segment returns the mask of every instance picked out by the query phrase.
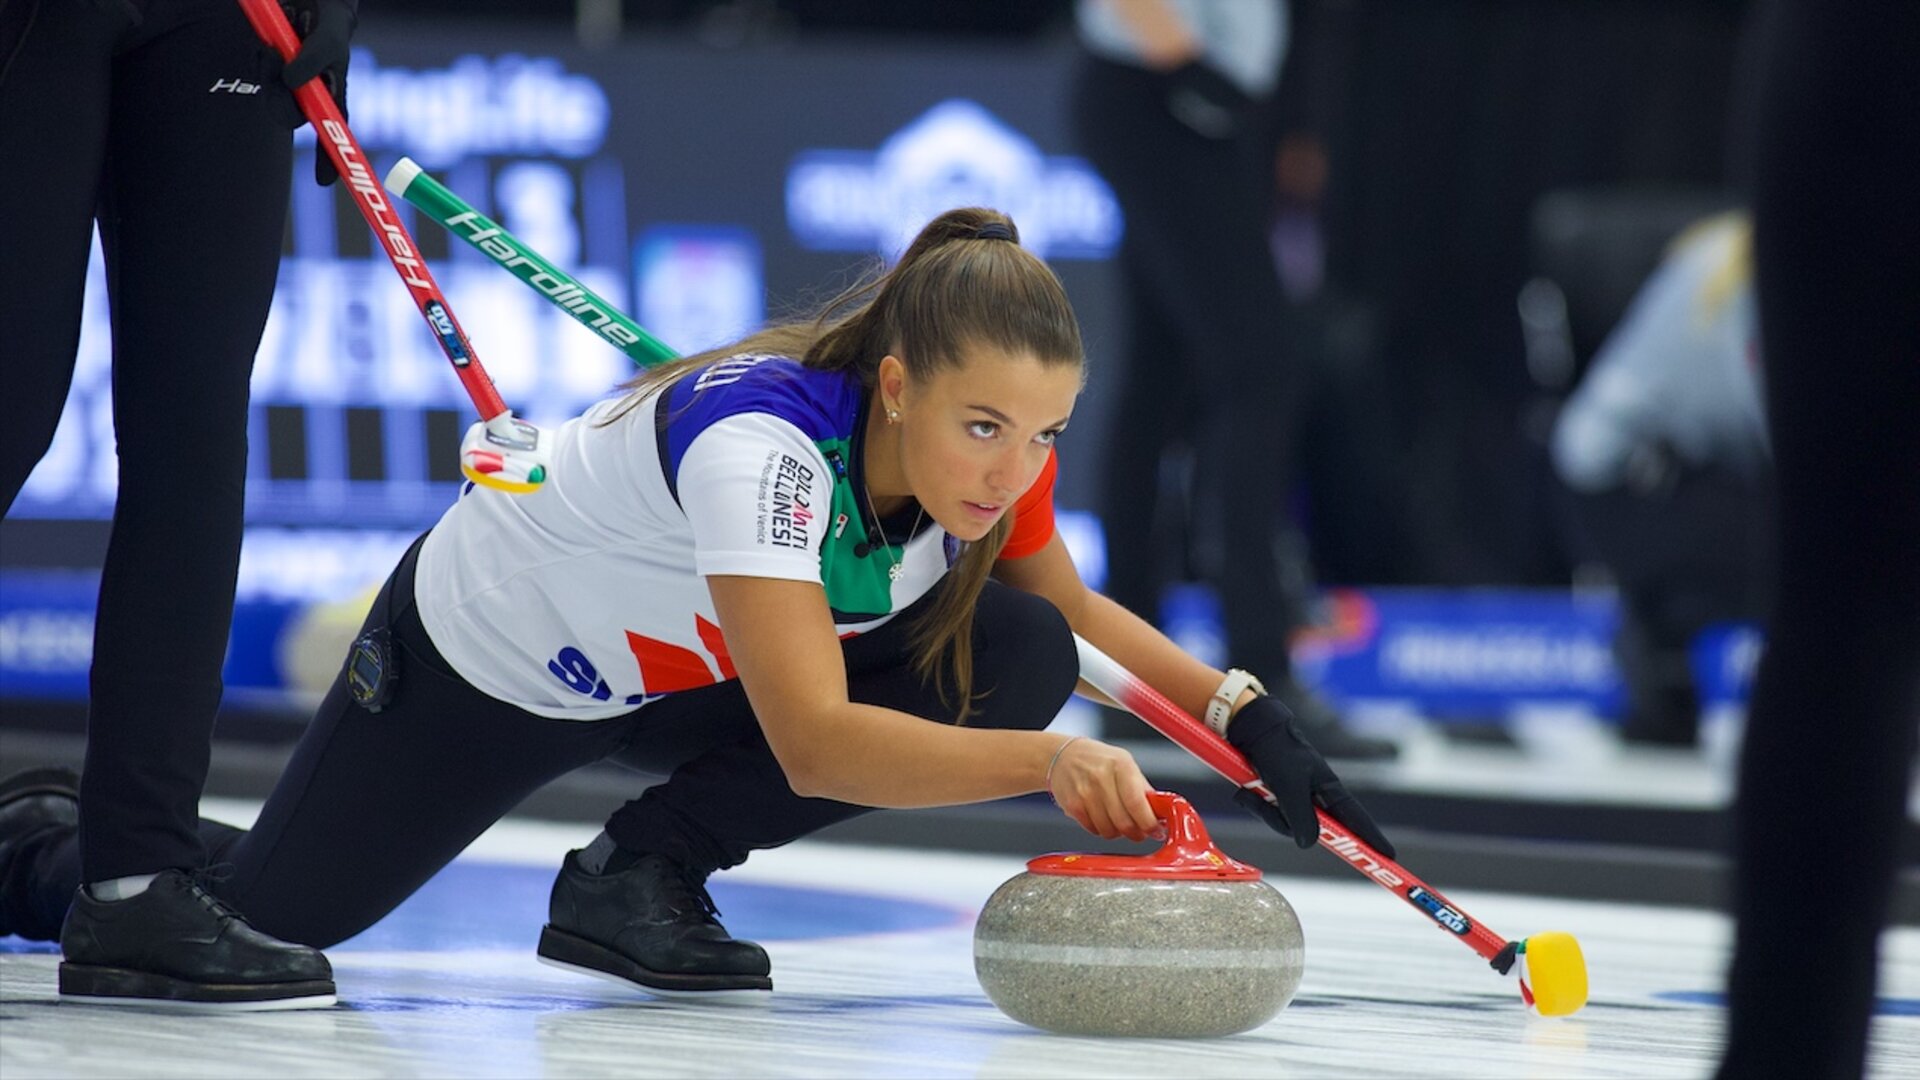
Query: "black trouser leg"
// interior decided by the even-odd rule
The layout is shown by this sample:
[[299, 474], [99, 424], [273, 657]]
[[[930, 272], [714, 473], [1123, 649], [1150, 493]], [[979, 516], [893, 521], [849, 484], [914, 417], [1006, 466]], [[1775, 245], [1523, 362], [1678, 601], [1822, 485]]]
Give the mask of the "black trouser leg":
[[1205, 495], [1203, 525], [1221, 549], [1209, 574], [1220, 596], [1232, 662], [1276, 681], [1291, 672], [1287, 646], [1290, 606], [1282, 590], [1274, 544], [1284, 497], [1293, 476], [1302, 401], [1307, 385], [1301, 366], [1288, 354], [1283, 330], [1287, 307], [1266, 241], [1265, 220], [1249, 158], [1237, 142], [1205, 139], [1178, 122], [1165, 108], [1166, 81], [1157, 74], [1095, 60], [1083, 60], [1075, 90], [1075, 121], [1083, 148], [1112, 185], [1127, 218], [1130, 272], [1136, 270], [1177, 335], [1180, 347], [1171, 356], [1135, 357], [1129, 378], [1144, 377], [1148, 364], [1175, 366], [1201, 399], [1196, 444], [1196, 477]]
[[[261, 931], [323, 948], [358, 933], [391, 911], [533, 791], [562, 774], [612, 754], [626, 730], [624, 720], [586, 722], [540, 718], [487, 696], [449, 672], [426, 638], [410, 601], [392, 619], [401, 652], [401, 676], [395, 699], [377, 715], [352, 704], [337, 677], [253, 829], [227, 851], [235, 873], [222, 891]], [[402, 595], [411, 596], [411, 574], [401, 573]]]
[[[289, 941], [325, 948], [360, 932], [391, 911], [535, 789], [570, 770], [611, 755], [629, 730], [625, 720], [585, 722], [542, 719], [485, 695], [451, 673], [428, 639], [409, 600], [394, 605], [389, 620], [399, 647], [401, 678], [393, 701], [377, 715], [351, 703], [338, 677], [309, 724], [253, 829], [245, 833], [215, 822], [198, 822], [198, 838], [219, 862], [230, 863], [233, 871], [215, 886], [257, 929]], [[72, 832], [50, 836], [22, 856], [33, 860], [30, 874], [12, 876], [31, 886], [31, 896], [8, 896], [9, 912], [27, 911], [56, 928], [81, 878]], [[411, 555], [381, 594], [412, 597]], [[382, 605], [377, 604], [365, 627], [374, 626]]]
[[214, 79], [260, 72], [260, 49], [235, 9], [212, 4], [185, 22], [170, 5], [149, 6], [149, 24], [131, 35], [112, 5], [43, 4], [9, 68], [0, 119], [0, 141], [7, 163], [0, 189], [17, 243], [0, 269], [0, 325], [6, 326], [10, 420], [0, 438], [0, 497], [9, 505], [50, 439], [72, 373], [91, 219], [97, 197], [115, 326], [114, 380], [121, 486], [98, 609], [82, 819], [89, 879], [199, 863], [194, 825], [230, 617], [240, 531], [247, 378], [270, 298], [285, 211], [290, 135], [264, 95], [208, 95]]
[[[625, 850], [666, 855], [700, 875], [739, 864], [754, 850], [779, 846], [871, 808], [793, 794], [736, 681], [678, 695], [642, 709], [622, 761], [644, 768], [673, 771], [670, 779], [617, 811], [607, 823], [608, 834]], [[1070, 631], [1057, 609], [1041, 598], [989, 582], [976, 612], [973, 638], [977, 707], [967, 724], [972, 727], [1041, 729], [1049, 724], [1074, 689], [1078, 668]], [[951, 722], [955, 711], [909, 668], [908, 631], [924, 603], [845, 645], [852, 700], [896, 709], [941, 722]], [[673, 758], [693, 754], [675, 769]]]
[[1906, 828], [1904, 811], [1920, 713], [1920, 546], [1920, 319], [1916, 319], [1914, 283], [1920, 280], [1920, 213], [1911, 191], [1920, 156], [1914, 56], [1920, 52], [1920, 4], [1806, 0], [1775, 5], [1764, 46], [1766, 81], [1760, 101], [1754, 201], [1756, 273], [1777, 484], [1781, 540], [1776, 605], [1755, 689], [1741, 766], [1732, 893], [1739, 926], [1729, 980], [1729, 1038], [1722, 1077], [1834, 1078], [1861, 1075], [1875, 990], [1877, 950]]
[[6, 376], [6, 423], [0, 423], [0, 515], [6, 512], [51, 442], [69, 388], [78, 346], [86, 273], [101, 166], [105, 157], [112, 44], [120, 25], [95, 4], [43, 3], [28, 23], [28, 4], [9, 4], [15, 38], [0, 44], [18, 44], [0, 88], [0, 206], [6, 214], [5, 256], [0, 256], [0, 349]]
[[1107, 595], [1150, 622], [1159, 621], [1161, 593], [1169, 580], [1169, 534], [1189, 542], [1184, 520], [1179, 529], [1170, 529], [1177, 493], [1164, 486], [1166, 456], [1182, 439], [1190, 441], [1194, 390], [1180, 341], [1145, 282], [1146, 271], [1133, 265], [1152, 256], [1134, 250], [1131, 241], [1123, 241], [1121, 270], [1128, 336], [1103, 467], [1102, 518], [1107, 548]]
[[231, 618], [242, 528], [249, 376], [273, 292], [287, 204], [292, 137], [268, 95], [208, 93], [215, 81], [261, 72], [261, 47], [235, 7], [213, 5], [179, 26], [142, 28], [156, 35], [117, 58], [101, 219], [114, 321], [113, 384], [120, 490], [102, 578], [92, 670], [88, 749], [81, 804], [84, 871], [89, 881], [202, 863], [204, 855], [195, 831]]

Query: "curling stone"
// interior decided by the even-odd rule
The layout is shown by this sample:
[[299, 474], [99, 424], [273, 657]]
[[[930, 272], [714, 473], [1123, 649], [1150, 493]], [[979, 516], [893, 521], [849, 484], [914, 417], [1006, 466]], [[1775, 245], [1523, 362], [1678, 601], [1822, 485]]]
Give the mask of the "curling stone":
[[1203, 823], [1185, 799], [1157, 791], [1148, 797], [1165, 826], [1166, 844], [1150, 856], [1055, 854], [1037, 858], [990, 897], [975, 927], [975, 970], [990, 1000], [1010, 1017], [1035, 1027], [1063, 1034], [1156, 1037], [1203, 1037], [1236, 1034], [1268, 1022], [1292, 1000], [1303, 974], [1304, 946], [1300, 921], [1285, 897], [1261, 880], [1260, 870], [1227, 857], [1213, 845]]

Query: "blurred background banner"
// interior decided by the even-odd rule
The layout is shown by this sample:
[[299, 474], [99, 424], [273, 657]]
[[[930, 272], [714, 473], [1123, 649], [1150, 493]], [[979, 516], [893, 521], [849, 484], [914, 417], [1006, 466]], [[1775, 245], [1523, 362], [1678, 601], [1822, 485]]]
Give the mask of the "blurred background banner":
[[[719, 343], [813, 299], [806, 290], [849, 276], [861, 256], [890, 257], [931, 214], [954, 205], [983, 204], [1011, 210], [1030, 243], [1084, 294], [1101, 290], [1076, 275], [1076, 262], [1110, 258], [1123, 224], [1102, 180], [1065, 149], [1056, 99], [1065, 57], [1059, 49], [834, 49], [719, 51], [640, 43], [588, 51], [562, 33], [388, 33], [373, 19], [354, 55], [351, 123], [379, 173], [409, 154], [473, 204], [684, 352]], [[250, 524], [309, 529], [423, 529], [452, 498], [458, 475], [452, 448], [469, 420], [463, 396], [357, 217], [334, 191], [297, 183], [275, 303], [255, 367], [248, 500]], [[534, 421], [548, 424], [576, 413], [630, 373], [630, 363], [471, 250], [402, 209], [505, 398]], [[28, 483], [11, 515], [22, 518], [108, 519], [115, 491], [104, 275], [96, 258], [72, 397], [54, 446]], [[274, 580], [279, 566], [251, 574], [249, 586], [283, 593], [303, 586]], [[322, 574], [306, 588], [316, 598], [336, 594], [342, 583]], [[311, 128], [300, 129], [296, 154], [314, 153]], [[323, 547], [334, 541], [310, 531], [304, 542]]]

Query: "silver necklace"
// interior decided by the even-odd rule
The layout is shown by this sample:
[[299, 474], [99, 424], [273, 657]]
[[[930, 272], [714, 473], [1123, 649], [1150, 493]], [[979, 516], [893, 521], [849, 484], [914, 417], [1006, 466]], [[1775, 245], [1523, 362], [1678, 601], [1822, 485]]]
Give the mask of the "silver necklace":
[[[893, 546], [885, 539], [884, 524], [873, 503], [870, 491], [863, 482], [863, 490], [869, 511], [880, 534], [883, 547], [887, 550], [890, 564], [887, 574], [891, 583], [901, 581], [905, 571], [902, 558], [895, 556]], [[908, 544], [913, 539], [924, 516], [925, 509], [923, 504], [908, 532]]]

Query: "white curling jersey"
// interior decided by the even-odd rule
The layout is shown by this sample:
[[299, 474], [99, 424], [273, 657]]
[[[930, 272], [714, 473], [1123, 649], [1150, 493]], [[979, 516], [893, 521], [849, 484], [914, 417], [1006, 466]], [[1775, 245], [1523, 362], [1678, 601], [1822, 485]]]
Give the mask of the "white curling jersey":
[[[874, 523], [862, 497], [860, 466], [867, 398], [853, 375], [809, 370], [790, 358], [741, 355], [694, 370], [616, 418], [622, 401], [605, 401], [557, 428], [549, 479], [532, 494], [508, 494], [470, 484], [427, 536], [418, 556], [415, 590], [420, 618], [434, 644], [456, 672], [486, 694], [546, 718], [592, 720], [618, 716], [668, 694], [736, 677], [703, 577], [732, 574], [822, 583], [838, 631], [843, 637], [879, 626], [928, 592], [956, 559], [960, 545], [929, 519], [908, 539], [913, 514]], [[1055, 460], [1051, 455], [1040, 477], [1012, 509], [1017, 520], [1004, 559], [1033, 554], [1052, 537]], [[884, 528], [887, 546], [865, 542]], [[896, 557], [903, 571], [896, 581], [889, 576]]]

